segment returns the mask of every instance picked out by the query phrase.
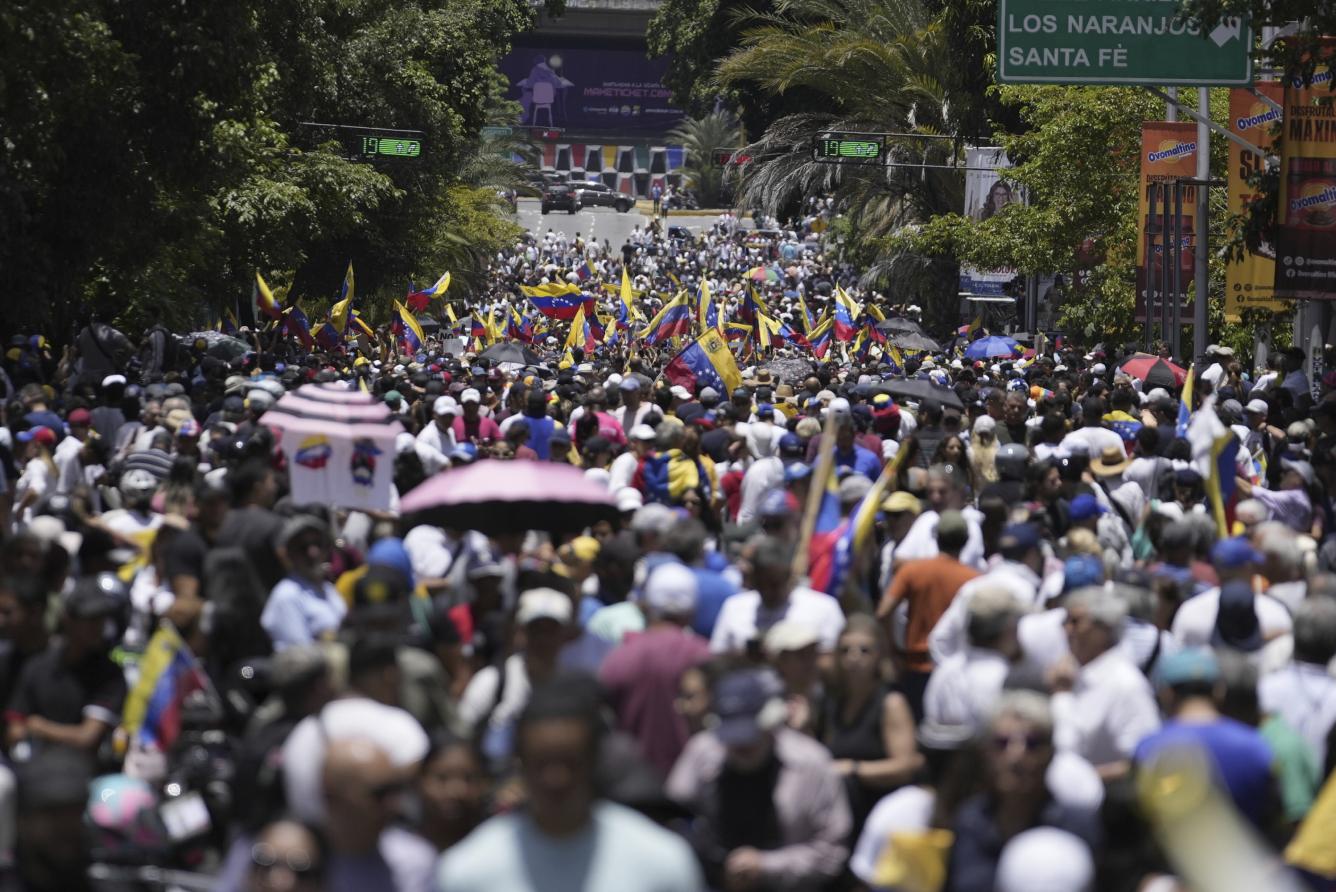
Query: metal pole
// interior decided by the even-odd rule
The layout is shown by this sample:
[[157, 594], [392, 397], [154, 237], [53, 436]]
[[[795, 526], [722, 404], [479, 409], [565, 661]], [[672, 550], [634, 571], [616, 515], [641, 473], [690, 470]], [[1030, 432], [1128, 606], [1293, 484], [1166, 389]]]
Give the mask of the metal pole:
[[1166, 89], [1169, 99], [1166, 103], [1166, 121], [1175, 123], [1178, 119], [1178, 109], [1177, 105], [1178, 95], [1178, 87], [1171, 86]]
[[[1208, 275], [1209, 271], [1208, 238], [1209, 187], [1203, 184], [1209, 180], [1210, 170], [1209, 164], [1210, 128], [1199, 119], [1197, 138], [1197, 179], [1204, 183], [1197, 187], [1197, 204], [1194, 224], [1196, 241], [1195, 264], [1195, 274], [1196, 292], [1193, 319], [1194, 332], [1193, 347], [1193, 360], [1205, 355], [1208, 335], [1207, 326]], [[1208, 92], [1206, 88], [1198, 88], [1198, 108], [1200, 117], [1209, 120], [1210, 114]]]
[[1170, 305], [1174, 298], [1172, 274], [1170, 263], [1174, 245], [1176, 245], [1173, 223], [1169, 183], [1161, 185], [1161, 195], [1163, 206], [1161, 232], [1162, 236], [1161, 273], [1162, 293], [1160, 313], [1161, 325], [1161, 342], [1170, 343], [1172, 338], [1171, 329], [1171, 314]]
[[1038, 275], [1030, 274], [1027, 278], [1026, 289], [1026, 318], [1025, 323], [1026, 331], [1033, 335], [1038, 334]]
[[1157, 217], [1158, 184], [1150, 183], [1148, 190], [1148, 213], [1144, 224], [1146, 229], [1146, 243], [1142, 277], [1142, 299], [1144, 311], [1144, 348], [1147, 353], [1153, 352], [1153, 332], [1155, 307], [1154, 300], [1156, 277], [1154, 273], [1154, 253], [1155, 241], [1154, 234]]
[[1173, 280], [1172, 291], [1173, 309], [1171, 354], [1178, 361], [1182, 362], [1182, 268], [1183, 198], [1183, 186], [1181, 182], [1174, 182], [1174, 219]]

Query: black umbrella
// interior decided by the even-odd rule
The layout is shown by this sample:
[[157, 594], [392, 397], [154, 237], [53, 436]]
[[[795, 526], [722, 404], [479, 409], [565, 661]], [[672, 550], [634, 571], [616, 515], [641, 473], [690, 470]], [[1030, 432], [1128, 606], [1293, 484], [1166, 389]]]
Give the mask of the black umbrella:
[[877, 330], [888, 333], [908, 333], [923, 334], [923, 330], [918, 322], [905, 317], [893, 317], [881, 321], [875, 326]]
[[513, 341], [504, 341], [491, 345], [479, 355], [478, 359], [486, 359], [496, 364], [505, 363], [514, 363], [524, 365], [536, 365], [541, 361], [540, 357], [527, 347], [520, 343]]
[[873, 392], [884, 392], [896, 397], [922, 402], [928, 400], [936, 400], [945, 408], [953, 408], [964, 411], [964, 404], [954, 390], [937, 385], [926, 379], [893, 379], [874, 386]]
[[771, 360], [764, 365], [779, 382], [795, 383], [801, 381], [813, 373], [814, 367], [810, 361], [797, 357], [791, 358], [782, 358]]
[[919, 351], [923, 351], [935, 353], [941, 350], [940, 346], [933, 340], [919, 333], [909, 332], [902, 332], [888, 337], [888, 343], [901, 349]]

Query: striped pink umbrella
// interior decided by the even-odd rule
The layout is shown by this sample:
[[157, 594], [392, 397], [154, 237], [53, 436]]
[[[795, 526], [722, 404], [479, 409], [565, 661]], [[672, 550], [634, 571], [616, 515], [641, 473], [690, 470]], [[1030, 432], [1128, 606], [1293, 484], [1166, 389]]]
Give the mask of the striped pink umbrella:
[[400, 512], [448, 528], [493, 534], [531, 530], [566, 532], [581, 530], [603, 520], [614, 520], [617, 515], [615, 500], [604, 484], [588, 479], [582, 470], [571, 466], [547, 462], [482, 460], [472, 465], [435, 475], [401, 498]]

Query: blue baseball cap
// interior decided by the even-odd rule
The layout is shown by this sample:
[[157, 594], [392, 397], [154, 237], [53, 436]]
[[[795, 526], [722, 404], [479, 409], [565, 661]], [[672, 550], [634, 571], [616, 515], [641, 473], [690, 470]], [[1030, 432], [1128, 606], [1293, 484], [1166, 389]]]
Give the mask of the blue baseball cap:
[[810, 477], [813, 471], [812, 467], [804, 462], [799, 461], [786, 466], [784, 476], [785, 482], [789, 483]]
[[743, 670], [725, 676], [715, 685], [713, 710], [718, 720], [713, 732], [723, 744], [731, 746], [748, 746], [759, 742], [767, 729], [762, 721], [761, 713], [774, 695], [765, 675], [758, 670]]
[[1037, 526], [1030, 523], [1013, 523], [1005, 525], [999, 540], [999, 547], [1003, 550], [1037, 548], [1040, 542], [1040, 534]]
[[1220, 668], [1216, 657], [1211, 649], [1203, 647], [1192, 647], [1162, 656], [1157, 663], [1154, 675], [1156, 686], [1161, 688], [1197, 682], [1214, 683], [1220, 678]]
[[774, 412], [774, 408], [773, 405], [766, 403], [760, 403], [756, 409], [755, 414], [759, 417], [773, 416]]
[[1079, 588], [1101, 584], [1104, 580], [1104, 568], [1101, 560], [1094, 555], [1082, 554], [1068, 557], [1064, 563], [1064, 572], [1063, 593], [1065, 594]]
[[806, 446], [801, 437], [794, 433], [789, 432], [782, 435], [779, 441], [778, 450], [781, 457], [804, 457], [806, 453]]
[[1249, 564], [1258, 564], [1263, 563], [1264, 559], [1252, 546], [1250, 542], [1244, 537], [1235, 537], [1221, 540], [1214, 545], [1211, 551], [1211, 559], [1213, 564], [1219, 568], [1226, 569], [1237, 569]]
[[1107, 513], [1107, 509], [1099, 503], [1095, 496], [1088, 493], [1082, 493], [1074, 498], [1070, 504], [1069, 511], [1069, 517], [1072, 522], [1080, 522]]

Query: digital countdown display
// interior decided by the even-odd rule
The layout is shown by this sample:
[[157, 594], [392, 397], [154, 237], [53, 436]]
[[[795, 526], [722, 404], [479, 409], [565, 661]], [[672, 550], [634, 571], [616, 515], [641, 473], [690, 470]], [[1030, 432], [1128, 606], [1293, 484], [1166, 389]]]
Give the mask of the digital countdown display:
[[372, 136], [360, 136], [361, 154], [367, 158], [415, 158], [420, 157], [422, 150], [421, 142], [415, 139], [395, 138], [388, 138]]
[[837, 133], [820, 133], [815, 137], [813, 147], [813, 159], [820, 162], [837, 163], [876, 163], [882, 160], [886, 141], [882, 135]]

